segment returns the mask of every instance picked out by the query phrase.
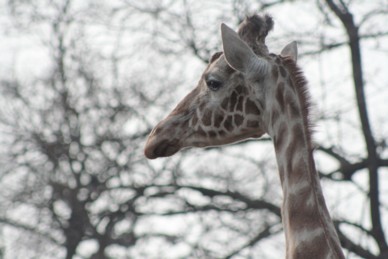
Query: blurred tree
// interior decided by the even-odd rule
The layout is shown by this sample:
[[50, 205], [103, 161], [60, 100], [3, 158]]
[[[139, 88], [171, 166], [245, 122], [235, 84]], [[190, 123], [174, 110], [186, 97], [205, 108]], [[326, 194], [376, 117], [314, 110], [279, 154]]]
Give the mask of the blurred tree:
[[[13, 1], [11, 6], [15, 17], [32, 23], [31, 27], [38, 29], [39, 24], [49, 25], [45, 46], [50, 52], [50, 70], [45, 73], [44, 78], [36, 78], [29, 84], [22, 83], [23, 79], [11, 78], [1, 80], [2, 106], [0, 119], [3, 134], [2, 143], [6, 148], [1, 155], [1, 171], [3, 208], [0, 222], [20, 231], [16, 241], [26, 237], [24, 242], [31, 245], [22, 249], [35, 251], [37, 257], [43, 258], [36, 242], [27, 239], [39, 240], [47, 251], [63, 248], [58, 255], [45, 252], [47, 257], [72, 258], [83, 253], [78, 251], [82, 242], [88, 241], [94, 251], [91, 258], [106, 258], [106, 248], [116, 245], [127, 249], [143, 238], [148, 239], [150, 234], [145, 232], [140, 234], [134, 232], [136, 223], [143, 216], [137, 207], [138, 200], [147, 198], [146, 191], [154, 185], [153, 180], [160, 174], [149, 167], [142, 158], [142, 141], [150, 129], [147, 120], [139, 109], [146, 111], [152, 102], [137, 85], [136, 81], [118, 77], [116, 69], [121, 60], [114, 51], [111, 57], [101, 57], [87, 46], [87, 28], [82, 24], [93, 16], [93, 6], [78, 6], [72, 1], [59, 1], [21, 2]], [[155, 233], [160, 237], [173, 241], [169, 234]], [[9, 257], [22, 255], [16, 250]], [[13, 246], [18, 249], [20, 245], [16, 242]], [[81, 17], [86, 12], [89, 16]], [[20, 29], [27, 25], [21, 24]]]
[[[9, 1], [8, 6], [16, 32], [39, 36], [48, 55], [46, 72], [30, 80], [21, 76], [2, 75], [0, 114], [1, 145], [0, 154], [0, 220], [5, 238], [4, 257], [89, 258], [278, 258], [283, 255], [284, 247], [279, 205], [281, 200], [271, 143], [266, 138], [258, 143], [244, 142], [229, 148], [186, 151], [173, 158], [150, 163], [142, 157], [143, 142], [154, 122], [164, 116], [178, 98], [193, 86], [193, 72], [198, 77], [212, 52], [220, 50], [218, 24], [222, 21], [237, 25], [246, 13], [261, 10], [274, 14], [277, 26], [269, 46], [297, 38], [301, 43], [303, 62], [321, 61], [332, 54], [336, 55], [330, 66], [347, 64], [351, 69], [349, 75], [341, 71], [341, 81], [324, 78], [322, 95], [318, 94], [319, 124], [324, 128], [318, 137], [317, 156], [341, 240], [350, 258], [387, 258], [386, 235], [387, 201], [383, 199], [381, 176], [388, 165], [386, 118], [378, 129], [376, 116], [368, 116], [368, 96], [365, 85], [378, 86], [372, 77], [365, 76], [365, 62], [361, 62], [363, 47], [382, 45], [388, 32], [381, 21], [386, 17], [388, 7], [384, 1], [371, 3], [336, 1], [265, 1], [233, 0], [225, 2], [213, 1], [119, 1], [108, 4], [101, 1], [36, 1]], [[357, 102], [351, 108], [340, 104], [352, 102], [353, 96], [342, 95], [338, 98], [333, 90], [339, 82], [350, 91], [353, 85]], [[354, 139], [364, 140], [365, 144], [352, 147]], [[347, 110], [358, 110], [359, 118], [350, 116]], [[348, 61], [341, 50], [351, 49]], [[343, 128], [346, 134], [332, 137]], [[370, 212], [370, 218], [363, 213], [367, 208]], [[384, 88], [378, 95], [388, 95]], [[294, 12], [292, 22], [287, 14]]]

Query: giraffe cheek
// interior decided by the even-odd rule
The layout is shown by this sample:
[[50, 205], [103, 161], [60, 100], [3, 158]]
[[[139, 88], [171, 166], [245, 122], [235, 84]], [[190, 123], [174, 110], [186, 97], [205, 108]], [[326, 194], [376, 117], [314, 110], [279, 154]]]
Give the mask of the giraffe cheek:
[[245, 112], [246, 114], [259, 115], [257, 116], [261, 115], [261, 112], [255, 102], [254, 102], [249, 99], [246, 100], [245, 108]]
[[247, 131], [252, 133], [250, 137], [257, 138], [261, 137], [265, 132], [262, 128], [262, 127], [261, 123], [257, 120], [247, 120], [246, 123]]
[[220, 128], [225, 116], [225, 113], [224, 112], [219, 110], [219, 111], [214, 113], [214, 127], [218, 129]]
[[240, 114], [235, 114], [234, 117], [234, 122], [236, 126], [236, 127], [240, 127], [242, 124], [244, 120], [243, 116], [239, 115]]
[[250, 128], [259, 128], [260, 124], [259, 121], [253, 120], [248, 120], [247, 123], [247, 127]]

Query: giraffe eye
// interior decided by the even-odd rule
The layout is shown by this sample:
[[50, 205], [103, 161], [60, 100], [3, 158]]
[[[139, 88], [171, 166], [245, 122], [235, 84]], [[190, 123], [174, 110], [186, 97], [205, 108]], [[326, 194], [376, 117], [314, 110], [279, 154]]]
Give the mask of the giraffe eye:
[[213, 79], [211, 80], [206, 81], [206, 83], [209, 89], [213, 91], [216, 91], [220, 89], [222, 85], [223, 84], [219, 81]]

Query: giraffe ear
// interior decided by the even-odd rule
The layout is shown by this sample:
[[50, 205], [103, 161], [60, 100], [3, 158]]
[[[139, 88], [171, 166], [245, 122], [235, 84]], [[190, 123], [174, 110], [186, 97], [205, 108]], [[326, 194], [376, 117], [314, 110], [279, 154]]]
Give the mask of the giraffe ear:
[[281, 52], [281, 56], [287, 57], [285, 56], [287, 56], [291, 57], [292, 61], [293, 59], [296, 64], [297, 60], [298, 51], [297, 47], [297, 43], [296, 41], [292, 41], [292, 42], [286, 45]]
[[223, 23], [221, 25], [221, 30], [222, 38], [224, 53], [226, 60], [231, 67], [241, 72], [248, 74], [253, 73], [257, 75], [258, 71], [264, 64], [262, 60], [257, 56], [255, 54], [249, 46], [242, 40], [240, 38], [236, 32]]

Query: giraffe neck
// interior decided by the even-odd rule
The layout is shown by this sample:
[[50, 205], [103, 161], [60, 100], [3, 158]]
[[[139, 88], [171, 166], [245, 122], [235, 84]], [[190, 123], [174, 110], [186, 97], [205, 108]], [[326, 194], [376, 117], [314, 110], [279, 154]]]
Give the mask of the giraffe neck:
[[[300, 89], [291, 74], [283, 77], [280, 76], [272, 97], [267, 99], [277, 100], [277, 105], [266, 103], [274, 108], [269, 109], [268, 120], [268, 132], [274, 141], [275, 150], [283, 193], [282, 217], [286, 238], [286, 248], [287, 258], [344, 258], [334, 226], [327, 209], [313, 158], [307, 119], [307, 113], [306, 100], [304, 89]], [[284, 74], [285, 67], [279, 65], [280, 74]]]
[[[272, 136], [275, 141], [275, 149], [283, 193], [284, 198], [282, 209], [282, 216], [286, 236], [287, 252], [287, 258], [340, 258], [341, 249], [339, 243], [334, 227], [325, 203], [318, 176], [312, 156], [312, 152], [308, 145], [303, 139], [303, 134], [302, 127], [297, 124], [289, 128], [284, 128]], [[283, 146], [278, 145], [280, 141], [284, 141]], [[322, 257], [317, 257], [317, 255], [322, 255]]]

